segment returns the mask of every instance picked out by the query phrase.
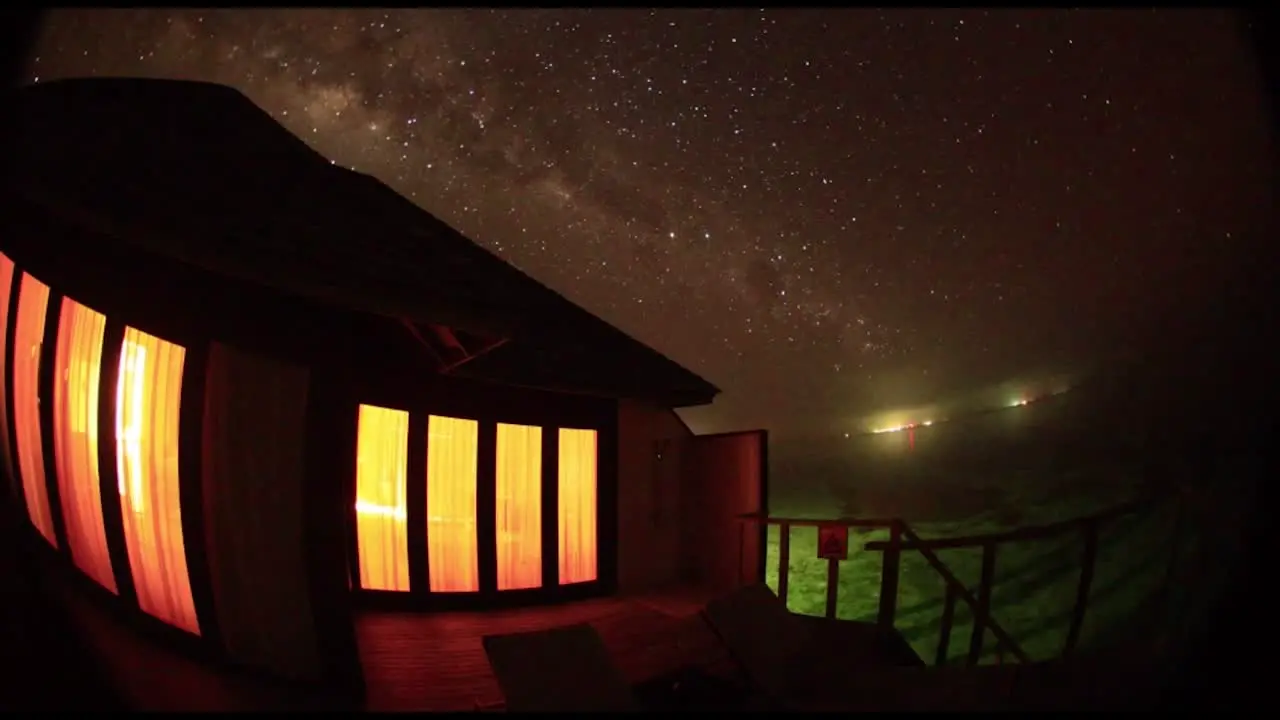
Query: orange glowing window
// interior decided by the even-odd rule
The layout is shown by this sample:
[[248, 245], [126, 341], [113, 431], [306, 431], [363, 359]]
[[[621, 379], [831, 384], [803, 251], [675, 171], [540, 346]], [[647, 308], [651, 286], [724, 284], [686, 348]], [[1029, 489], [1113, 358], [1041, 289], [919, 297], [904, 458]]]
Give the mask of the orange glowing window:
[[476, 518], [478, 427], [477, 421], [436, 416], [432, 415], [428, 422], [427, 493], [428, 539], [428, 562], [431, 592], [471, 592], [479, 590]]
[[[3, 471], [7, 472], [6, 476], [12, 480], [17, 478], [13, 463], [9, 437], [8, 402], [4, 378], [7, 373], [7, 330], [9, 326], [9, 311], [15, 266], [12, 260], [0, 252], [0, 462], [3, 462]], [[16, 484], [13, 488], [16, 498], [18, 490]]]
[[567, 584], [597, 580], [597, 432], [593, 430], [571, 429], [561, 428], [559, 432], [558, 513], [559, 580], [561, 584]]
[[357, 448], [357, 537], [361, 588], [390, 591], [410, 591], [407, 541], [406, 483], [409, 416], [407, 412], [362, 404], [359, 409]]
[[33, 524], [52, 545], [57, 545], [48, 499], [39, 414], [38, 378], [43, 336], [50, 291], [48, 287], [28, 274], [24, 274], [21, 281], [14, 333], [13, 388], [13, 418], [19, 467], [28, 511]]
[[68, 298], [64, 298], [61, 305], [55, 354], [55, 380], [53, 395], [55, 461], [69, 549], [76, 566], [113, 593], [117, 591], [107, 544], [101, 502], [98, 456], [99, 430], [98, 426], [100, 373], [106, 317], [101, 314]]
[[124, 532], [130, 565], [140, 607], [149, 614], [191, 633], [200, 633], [189, 581], [181, 522], [179, 466], [179, 417], [185, 348], [127, 327], [120, 356], [115, 427], [118, 477]]
[[533, 426], [498, 424], [496, 431], [496, 517], [497, 539], [497, 586], [499, 590], [534, 588], [541, 586], [542, 567], [541, 538], [541, 495], [542, 435], [541, 428]]

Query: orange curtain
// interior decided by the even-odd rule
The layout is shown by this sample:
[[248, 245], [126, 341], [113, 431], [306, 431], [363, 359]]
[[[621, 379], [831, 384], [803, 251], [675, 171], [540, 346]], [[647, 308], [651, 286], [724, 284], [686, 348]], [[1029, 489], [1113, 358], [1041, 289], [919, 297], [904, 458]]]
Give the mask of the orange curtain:
[[428, 538], [428, 566], [431, 592], [473, 592], [479, 589], [476, 522], [478, 423], [474, 421], [431, 415], [428, 424], [427, 492]]
[[[9, 413], [5, 377], [9, 370], [7, 366], [7, 330], [9, 326], [9, 310], [15, 267], [13, 261], [0, 252], [0, 462], [4, 462], [2, 469], [11, 482], [15, 482], [18, 477], [15, 470], [9, 436]], [[18, 484], [10, 486], [17, 498]]]
[[116, 449], [124, 531], [132, 574], [140, 607], [149, 614], [191, 633], [200, 634], [189, 581], [181, 522], [179, 467], [179, 416], [185, 349], [132, 328], [126, 328], [120, 359], [120, 371], [116, 397]]
[[361, 588], [390, 591], [410, 591], [407, 541], [406, 481], [409, 413], [402, 411], [361, 404], [359, 411], [357, 449], [357, 534]]
[[561, 584], [567, 584], [597, 580], [597, 431], [561, 428], [559, 432], [558, 512], [559, 564], [559, 580]]
[[18, 460], [28, 511], [32, 522], [42, 535], [56, 547], [57, 543], [48, 500], [39, 415], [38, 379], [44, 329], [50, 292], [48, 287], [28, 274], [24, 274], [21, 281], [14, 336], [13, 387], [13, 412]]
[[55, 381], [53, 395], [55, 461], [69, 549], [76, 566], [113, 593], [117, 591], [107, 544], [101, 502], [98, 457], [99, 432], [98, 428], [100, 373], [106, 317], [101, 314], [68, 298], [64, 298], [61, 305], [55, 354]]
[[496, 516], [497, 538], [497, 586], [499, 590], [534, 588], [541, 586], [542, 565], [541, 514], [541, 427], [499, 423], [496, 432]]

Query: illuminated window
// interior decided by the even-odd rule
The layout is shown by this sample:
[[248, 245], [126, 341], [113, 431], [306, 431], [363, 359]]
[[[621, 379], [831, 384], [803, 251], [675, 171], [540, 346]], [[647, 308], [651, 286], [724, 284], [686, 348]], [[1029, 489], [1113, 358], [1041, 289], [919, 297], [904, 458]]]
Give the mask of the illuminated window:
[[597, 575], [597, 433], [593, 430], [568, 429], [559, 429], [558, 515], [559, 579], [561, 585], [595, 580]]
[[360, 587], [374, 590], [407, 591], [411, 588], [407, 555], [406, 508], [406, 483], [409, 416], [407, 412], [362, 404], [359, 408], [357, 449], [357, 538], [360, 573]]
[[18, 461], [28, 511], [32, 522], [42, 535], [53, 545], [57, 545], [48, 499], [39, 414], [38, 378], [43, 336], [50, 291], [48, 287], [28, 274], [24, 274], [21, 281], [14, 334], [13, 387], [13, 415]]
[[184, 348], [128, 327], [122, 345], [116, 397], [116, 450], [123, 523], [130, 565], [140, 607], [147, 613], [180, 628], [199, 635], [200, 630], [189, 583], [181, 521], [179, 469], [179, 424]]
[[101, 503], [98, 452], [99, 433], [98, 428], [100, 373], [106, 317], [101, 314], [64, 297], [61, 306], [55, 355], [55, 382], [53, 392], [55, 462], [69, 550], [75, 563], [82, 571], [113, 592], [117, 591], [107, 544]]
[[428, 539], [428, 562], [431, 592], [470, 592], [479, 590], [476, 524], [478, 425], [476, 421], [436, 416], [429, 416], [428, 430], [427, 491]]
[[541, 428], [521, 425], [498, 424], [496, 434], [496, 517], [497, 539], [497, 586], [499, 590], [534, 588], [541, 586], [542, 571], [541, 534]]
[[[11, 480], [16, 480], [17, 476], [13, 462], [9, 434], [8, 409], [8, 400], [6, 392], [6, 383], [3, 379], [8, 372], [7, 361], [7, 330], [9, 326], [9, 310], [15, 267], [11, 259], [0, 252], [0, 457], [0, 462], [3, 462], [3, 469]], [[13, 489], [16, 495], [19, 487], [15, 485]]]

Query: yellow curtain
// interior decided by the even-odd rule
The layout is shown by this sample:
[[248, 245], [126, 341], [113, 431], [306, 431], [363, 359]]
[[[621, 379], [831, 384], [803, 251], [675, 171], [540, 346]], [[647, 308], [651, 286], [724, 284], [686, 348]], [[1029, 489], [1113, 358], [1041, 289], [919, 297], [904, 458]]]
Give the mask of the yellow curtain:
[[534, 588], [541, 586], [542, 565], [541, 514], [541, 427], [501, 424], [497, 425], [496, 450], [497, 586], [499, 590]]
[[48, 500], [39, 414], [38, 378], [43, 336], [50, 291], [48, 287], [28, 274], [24, 274], [21, 281], [17, 314], [15, 321], [13, 376], [13, 412], [18, 460], [28, 511], [32, 522], [43, 536], [56, 547], [57, 543]]
[[99, 432], [98, 427], [100, 374], [106, 316], [65, 297], [61, 306], [55, 355], [55, 380], [53, 395], [55, 461], [69, 549], [74, 562], [84, 572], [113, 593], [117, 591], [107, 544], [101, 503], [98, 455]]
[[407, 541], [406, 481], [409, 413], [402, 411], [361, 404], [359, 411], [357, 449], [357, 534], [360, 572], [360, 587], [365, 589], [408, 592], [410, 587]]
[[[5, 377], [9, 371], [7, 364], [7, 330], [9, 326], [9, 310], [15, 267], [13, 261], [0, 252], [0, 461], [11, 482], [16, 482], [18, 476], [15, 470], [9, 437], [8, 406]], [[15, 484], [11, 488], [16, 497], [20, 487]]]
[[428, 424], [427, 493], [428, 539], [428, 566], [431, 592], [473, 592], [479, 590], [476, 524], [478, 425], [476, 421], [431, 415]]
[[597, 578], [597, 431], [591, 430], [560, 428], [559, 433], [558, 511], [559, 563], [559, 582], [565, 584], [592, 581]]
[[119, 380], [117, 385], [116, 432], [118, 475], [124, 530], [130, 565], [140, 607], [146, 612], [189, 633], [200, 634], [189, 582], [181, 523], [179, 464], [179, 416], [185, 348], [127, 327], [121, 351]]

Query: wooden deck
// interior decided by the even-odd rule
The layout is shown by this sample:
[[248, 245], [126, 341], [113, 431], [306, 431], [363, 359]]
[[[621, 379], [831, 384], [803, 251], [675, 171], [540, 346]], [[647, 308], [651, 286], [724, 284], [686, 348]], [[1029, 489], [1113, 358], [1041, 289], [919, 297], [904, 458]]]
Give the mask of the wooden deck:
[[[480, 644], [484, 635], [525, 631], [587, 621], [597, 629], [621, 671], [635, 684], [689, 665], [726, 669], [731, 667], [725, 652], [695, 613], [711, 597], [690, 588], [642, 597], [618, 597], [519, 610], [425, 614], [366, 613], [357, 618], [356, 628], [368, 694], [361, 707], [351, 707], [317, 691], [303, 692], [254, 675], [217, 668], [155, 644], [69, 584], [66, 576], [31, 556], [21, 563], [0, 552], [0, 567], [10, 584], [0, 596], [8, 606], [7, 620], [24, 619], [0, 624], [9, 659], [19, 671], [7, 674], [8, 690], [0, 693], [0, 709], [127, 709], [145, 711], [373, 711], [470, 710], [502, 700]], [[967, 702], [1057, 709], [1116, 706], [1117, 698], [1136, 708], [1150, 707], [1159, 696], [1159, 677], [1149, 671], [1157, 667], [1145, 642], [1143, 654], [1085, 658], [1021, 668], [988, 669], [975, 675], [955, 669], [867, 672], [865, 678], [874, 688], [863, 700], [921, 708], [963, 708]], [[987, 681], [998, 685], [1008, 679], [1018, 686], [1017, 696], [1002, 701], [1003, 689], [989, 687]]]
[[[48, 633], [29, 621], [12, 629], [24, 638], [24, 672], [14, 676], [9, 699], [0, 696], [0, 709], [114, 709], [118, 706], [137, 711], [370, 711], [473, 710], [502, 700], [479, 641], [484, 634], [524, 631], [586, 621], [595, 626], [622, 672], [636, 684], [690, 664], [728, 671], [733, 664], [695, 613], [707, 596], [688, 590], [645, 597], [600, 599], [540, 608], [479, 613], [364, 614], [356, 624], [368, 695], [362, 707], [349, 707], [317, 692], [303, 693], [257, 676], [214, 668], [150, 641], [46, 571], [35, 578], [28, 600], [45, 604], [28, 608], [29, 620], [47, 616]], [[976, 674], [952, 668], [936, 670], [869, 669], [863, 680], [875, 689], [860, 700], [894, 708], [941, 709], [980, 707], [1142, 709], [1155, 706], [1160, 685], [1151, 656], [1110, 655], [1022, 667], [986, 668]], [[1017, 686], [1017, 697], [1008, 697], [1008, 681]], [[30, 653], [30, 642], [37, 642], [44, 652]]]
[[725, 668], [729, 660], [695, 612], [706, 597], [688, 590], [643, 597], [601, 599], [519, 610], [422, 614], [366, 613], [357, 617], [356, 629], [368, 693], [363, 708], [340, 707], [333, 699], [284, 686], [257, 676], [216, 668], [165, 648], [145, 638], [56, 578], [56, 573], [44, 573], [45, 590], [65, 608], [76, 635], [82, 636], [89, 655], [128, 708], [143, 711], [349, 710], [390, 711], [436, 711], [469, 710], [501, 703], [501, 696], [481, 646], [483, 635], [531, 630], [589, 621], [598, 631], [624, 675], [638, 683], [692, 664]]
[[371, 710], [468, 710], [502, 701], [481, 645], [481, 636], [542, 629], [579, 622], [589, 622], [597, 629], [621, 671], [636, 684], [687, 665], [723, 666], [728, 660], [705, 625], [694, 614], [698, 605], [683, 592], [642, 598], [609, 598], [531, 609], [479, 613], [407, 614], [365, 614], [357, 620], [357, 631], [367, 686], [367, 708]]

